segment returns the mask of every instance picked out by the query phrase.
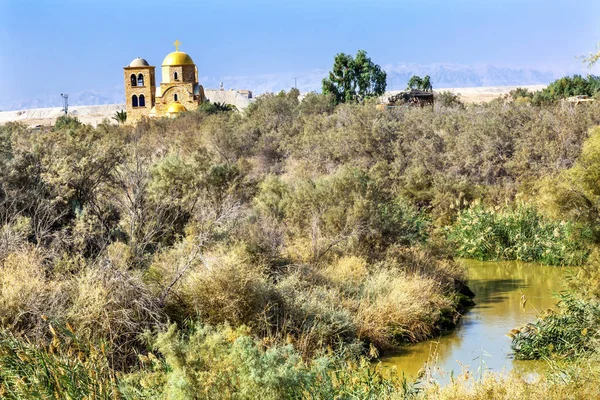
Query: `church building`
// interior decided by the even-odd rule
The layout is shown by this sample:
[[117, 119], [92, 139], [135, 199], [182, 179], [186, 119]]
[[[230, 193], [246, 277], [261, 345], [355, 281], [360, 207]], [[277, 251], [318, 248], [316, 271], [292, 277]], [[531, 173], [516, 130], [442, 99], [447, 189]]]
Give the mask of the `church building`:
[[127, 122], [136, 122], [144, 116], [153, 117], [174, 116], [183, 111], [196, 109], [200, 103], [206, 100], [203, 86], [198, 83], [198, 70], [191, 57], [184, 52], [179, 51], [180, 41], [175, 42], [176, 51], [169, 54], [164, 58], [161, 68], [162, 79], [159, 87], [156, 86], [155, 73], [155, 67], [150, 65], [145, 59], [137, 57], [128, 66], [124, 67], [124, 80], [126, 100]]

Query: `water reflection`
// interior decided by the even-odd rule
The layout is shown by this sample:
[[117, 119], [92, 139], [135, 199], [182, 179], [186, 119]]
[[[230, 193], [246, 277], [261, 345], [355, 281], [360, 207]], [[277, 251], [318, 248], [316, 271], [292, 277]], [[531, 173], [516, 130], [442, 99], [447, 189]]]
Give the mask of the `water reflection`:
[[[380, 359], [385, 367], [395, 366], [398, 371], [414, 378], [427, 361], [434, 362], [438, 370], [438, 381], [447, 381], [451, 373], [457, 375], [467, 366], [472, 373], [480, 370], [501, 371], [515, 369], [531, 372], [537, 368], [536, 363], [528, 362], [518, 362], [510, 359], [510, 340], [506, 335], [510, 330], [534, 319], [536, 314], [548, 308], [554, 308], [556, 301], [552, 294], [562, 290], [563, 272], [560, 268], [520, 262], [482, 262], [470, 260], [462, 260], [469, 272], [469, 286], [475, 294], [476, 305], [464, 316], [456, 329], [451, 332], [436, 339], [409, 346], [398, 353], [386, 356]], [[520, 307], [523, 299], [528, 299], [524, 308]]]

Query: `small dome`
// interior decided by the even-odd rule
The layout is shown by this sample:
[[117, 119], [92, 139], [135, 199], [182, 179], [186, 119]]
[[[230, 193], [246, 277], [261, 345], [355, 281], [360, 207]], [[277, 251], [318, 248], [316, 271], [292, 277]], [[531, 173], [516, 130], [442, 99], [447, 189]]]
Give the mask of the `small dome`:
[[130, 62], [129, 67], [140, 67], [149, 66], [149, 64], [145, 59], [138, 57]]
[[180, 112], [184, 112], [188, 110], [182, 105], [182, 104], [177, 101], [173, 102], [169, 105], [167, 113], [171, 114], [175, 114]]
[[192, 58], [185, 52], [176, 51], [167, 55], [163, 61], [162, 66], [168, 66], [189, 65], [194, 65]]

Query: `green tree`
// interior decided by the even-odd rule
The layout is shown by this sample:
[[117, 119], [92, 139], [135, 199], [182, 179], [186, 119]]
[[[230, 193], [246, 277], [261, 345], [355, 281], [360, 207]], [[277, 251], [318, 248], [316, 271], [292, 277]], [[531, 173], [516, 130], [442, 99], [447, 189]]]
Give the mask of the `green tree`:
[[597, 48], [595, 53], [591, 53], [586, 58], [584, 55], [584, 60], [583, 58], [584, 63], [588, 64], [589, 69], [590, 68], [596, 64], [600, 59], [600, 41], [597, 45]]
[[414, 75], [409, 80], [407, 85], [407, 89], [410, 90], [415, 89], [420, 90], [427, 91], [429, 92], [433, 90], [430, 76], [428, 75], [422, 78], [418, 76]]
[[127, 112], [123, 110], [119, 111], [118, 110], [112, 118], [120, 124], [124, 124], [126, 122], [127, 118]]
[[323, 95], [332, 94], [336, 103], [355, 102], [359, 102], [367, 98], [382, 95], [385, 91], [387, 73], [383, 71], [379, 65], [373, 63], [364, 50], [359, 50], [355, 58], [350, 55], [343, 53], [336, 54], [332, 71], [329, 72], [329, 77], [323, 79], [322, 84]]
[[198, 111], [208, 114], [215, 114], [225, 112], [233, 111], [237, 111], [237, 106], [223, 102], [216, 102], [214, 103], [206, 101], [208, 102], [203, 102], [198, 106]]

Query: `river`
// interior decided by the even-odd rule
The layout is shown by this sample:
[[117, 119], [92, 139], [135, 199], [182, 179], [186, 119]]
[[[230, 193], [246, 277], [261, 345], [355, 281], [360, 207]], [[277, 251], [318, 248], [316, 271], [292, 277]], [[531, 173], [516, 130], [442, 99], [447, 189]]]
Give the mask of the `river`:
[[[479, 375], [482, 371], [499, 372], [515, 369], [526, 375], [530, 374], [543, 367], [542, 362], [518, 361], [510, 358], [510, 339], [506, 334], [511, 330], [534, 320], [539, 311], [554, 308], [557, 301], [553, 294], [563, 289], [563, 277], [565, 270], [560, 268], [520, 262], [483, 262], [471, 260], [461, 260], [468, 270], [469, 281], [468, 286], [475, 294], [476, 305], [463, 316], [456, 329], [435, 339], [408, 346], [398, 353], [384, 356], [380, 360], [385, 368], [396, 366], [398, 372], [414, 380], [428, 361], [432, 377], [441, 383], [449, 381], [451, 375], [457, 376], [467, 366], [470, 372]], [[528, 299], [523, 309], [521, 305], [524, 298]]]

